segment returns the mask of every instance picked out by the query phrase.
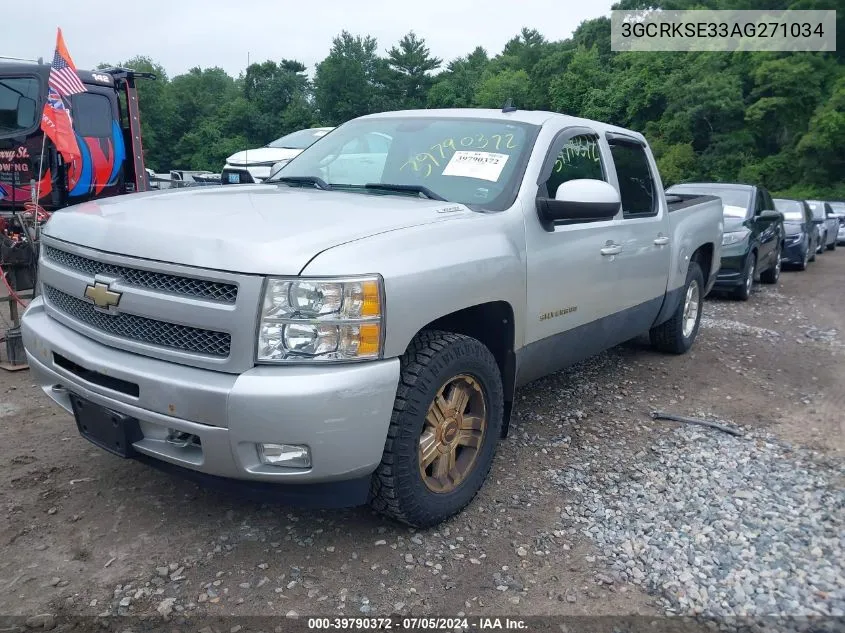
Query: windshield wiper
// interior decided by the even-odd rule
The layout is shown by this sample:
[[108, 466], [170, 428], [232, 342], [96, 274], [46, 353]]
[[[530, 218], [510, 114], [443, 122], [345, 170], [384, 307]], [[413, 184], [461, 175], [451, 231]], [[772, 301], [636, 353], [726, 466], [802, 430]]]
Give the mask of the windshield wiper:
[[273, 180], [272, 182], [278, 182], [303, 185], [309, 184], [314, 185], [318, 188], [327, 191], [332, 189], [331, 185], [330, 185], [321, 178], [314, 176], [282, 176]]
[[446, 199], [425, 186], [421, 185], [393, 184], [387, 183], [369, 183], [364, 185], [364, 189], [369, 189], [403, 193], [414, 193], [421, 194], [432, 200], [442, 201], [446, 201]]

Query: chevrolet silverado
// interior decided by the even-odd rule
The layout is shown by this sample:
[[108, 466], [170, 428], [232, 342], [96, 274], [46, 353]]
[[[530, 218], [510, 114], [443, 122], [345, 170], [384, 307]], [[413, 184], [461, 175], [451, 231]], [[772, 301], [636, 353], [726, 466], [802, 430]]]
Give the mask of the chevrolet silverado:
[[415, 526], [435, 525], [467, 506], [486, 479], [498, 441], [506, 435], [516, 388], [646, 332], [658, 351], [686, 353], [697, 336], [705, 295], [715, 281], [721, 256], [723, 213], [718, 197], [679, 194], [667, 201], [652, 152], [641, 133], [551, 112], [504, 110], [421, 110], [370, 115], [347, 122], [312, 144], [265, 183], [152, 192], [94, 201], [56, 212], [45, 227], [40, 256], [40, 293], [23, 316], [23, 336], [31, 371], [46, 394], [73, 415], [80, 434], [109, 452], [242, 490], [305, 505], [346, 506], [368, 503], [388, 516]]

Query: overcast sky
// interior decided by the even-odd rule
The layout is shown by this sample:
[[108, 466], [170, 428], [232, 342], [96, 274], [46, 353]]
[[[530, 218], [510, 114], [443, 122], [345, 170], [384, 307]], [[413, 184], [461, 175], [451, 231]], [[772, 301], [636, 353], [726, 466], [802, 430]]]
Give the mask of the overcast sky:
[[0, 56], [51, 59], [57, 26], [61, 27], [71, 56], [79, 69], [89, 69], [101, 62], [115, 63], [143, 53], [163, 65], [171, 77], [195, 66], [219, 66], [235, 77], [246, 67], [248, 52], [252, 62], [293, 58], [305, 63], [313, 75], [313, 67], [327, 55], [333, 37], [345, 29], [352, 33], [377, 37], [381, 55], [411, 29], [425, 39], [433, 54], [447, 61], [466, 54], [478, 45], [485, 47], [491, 56], [501, 51], [504, 44], [524, 27], [535, 28], [550, 40], [566, 39], [582, 21], [610, 13], [611, 0], [420, 0], [405, 2], [394, 0], [279, 0], [144, 0], [128, 3], [112, 0], [75, 0], [70, 4], [51, 0], [26, 0], [14, 4], [14, 19], [0, 19]]

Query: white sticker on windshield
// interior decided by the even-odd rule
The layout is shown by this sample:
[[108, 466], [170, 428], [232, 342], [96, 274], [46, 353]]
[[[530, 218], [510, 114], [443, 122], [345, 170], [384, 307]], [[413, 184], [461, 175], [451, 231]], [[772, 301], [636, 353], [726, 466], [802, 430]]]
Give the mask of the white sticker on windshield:
[[509, 157], [507, 154], [476, 151], [456, 151], [441, 174], [447, 176], [455, 176], [481, 179], [496, 182], [499, 178]]

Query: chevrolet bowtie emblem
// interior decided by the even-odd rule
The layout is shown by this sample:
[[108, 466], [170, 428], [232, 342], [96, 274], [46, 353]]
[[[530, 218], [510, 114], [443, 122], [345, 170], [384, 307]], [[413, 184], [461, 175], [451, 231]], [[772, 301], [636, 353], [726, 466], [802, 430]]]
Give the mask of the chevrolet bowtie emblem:
[[109, 290], [108, 284], [95, 281], [94, 285], [90, 285], [86, 286], [84, 296], [92, 301], [95, 306], [104, 310], [108, 310], [112, 307], [116, 307], [119, 303], [121, 297], [121, 293]]

